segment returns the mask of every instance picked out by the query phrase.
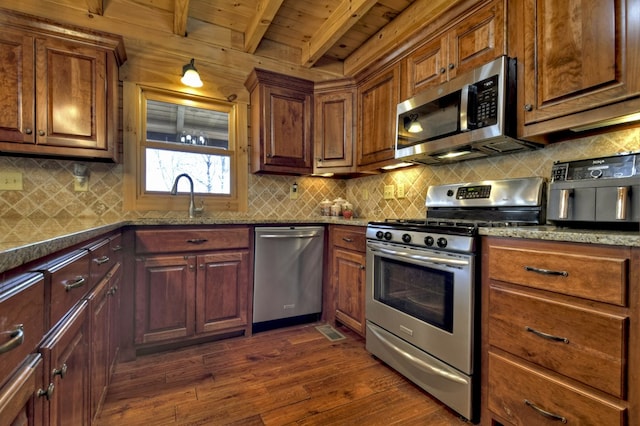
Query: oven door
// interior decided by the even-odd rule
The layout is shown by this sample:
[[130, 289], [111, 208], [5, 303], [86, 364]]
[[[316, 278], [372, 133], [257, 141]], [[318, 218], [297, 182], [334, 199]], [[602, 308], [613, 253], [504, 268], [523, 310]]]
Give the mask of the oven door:
[[367, 244], [366, 317], [369, 321], [468, 375], [473, 373], [473, 355], [475, 303], [474, 292], [474, 255], [442, 252], [369, 240]]

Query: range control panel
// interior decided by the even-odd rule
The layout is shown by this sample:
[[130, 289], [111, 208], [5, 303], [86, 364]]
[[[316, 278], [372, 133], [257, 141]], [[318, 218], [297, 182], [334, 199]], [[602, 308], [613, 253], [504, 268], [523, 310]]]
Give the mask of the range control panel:
[[458, 188], [456, 195], [456, 199], [460, 200], [471, 199], [489, 198], [491, 193], [491, 185], [481, 185], [477, 186], [465, 186]]
[[586, 180], [616, 178], [622, 178], [634, 176], [638, 173], [636, 164], [638, 153], [630, 153], [613, 156], [567, 162], [558, 162], [553, 165], [551, 173], [551, 182]]

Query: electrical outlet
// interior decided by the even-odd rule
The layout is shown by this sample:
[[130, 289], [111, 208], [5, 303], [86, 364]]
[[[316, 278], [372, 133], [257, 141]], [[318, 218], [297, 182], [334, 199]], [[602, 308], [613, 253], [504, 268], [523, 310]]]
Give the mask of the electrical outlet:
[[19, 191], [23, 190], [22, 172], [0, 172], [0, 190], [15, 190]]
[[395, 191], [394, 185], [385, 185], [384, 187], [384, 191], [383, 195], [384, 199], [393, 199], [394, 197], [394, 189]]
[[399, 199], [405, 198], [405, 188], [404, 183], [398, 183], [396, 187], [396, 197]]
[[299, 193], [298, 187], [297, 183], [295, 183], [291, 185], [290, 190], [290, 198], [291, 200], [295, 200], [298, 199]]

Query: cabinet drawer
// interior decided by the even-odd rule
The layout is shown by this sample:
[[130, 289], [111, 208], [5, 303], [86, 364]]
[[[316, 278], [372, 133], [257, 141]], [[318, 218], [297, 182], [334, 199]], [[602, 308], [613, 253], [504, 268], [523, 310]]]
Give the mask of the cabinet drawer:
[[[561, 424], [561, 418], [566, 418], [565, 423], [572, 425], [592, 425], [596, 426], [607, 425], [625, 425], [626, 408], [612, 400], [602, 398], [535, 370], [494, 353], [489, 353], [488, 359], [489, 379], [488, 405], [490, 410], [516, 425], [554, 425]], [[551, 414], [559, 418], [550, 418]]]
[[332, 246], [345, 248], [356, 251], [365, 252], [366, 248], [366, 239], [364, 230], [357, 227], [348, 226], [342, 227], [337, 227], [333, 227], [331, 241]]
[[47, 281], [45, 292], [48, 297], [50, 308], [48, 327], [51, 328], [82, 298], [86, 295], [89, 290], [90, 277], [89, 272], [90, 256], [88, 250], [79, 250], [66, 257], [57, 259], [51, 262], [36, 268], [44, 273]]
[[525, 359], [553, 370], [618, 397], [624, 397], [625, 384], [626, 347], [624, 343], [628, 325], [627, 317], [582, 308], [501, 288], [491, 287], [489, 295], [489, 343]]
[[241, 248], [245, 248], [249, 247], [249, 228], [226, 229], [164, 229], [154, 230], [152, 229], [136, 231], [136, 253], [156, 253], [189, 252], [205, 250], [215, 250]]
[[90, 261], [90, 282], [89, 289], [94, 287], [105, 275], [113, 266], [115, 263], [115, 258], [111, 252], [110, 241], [108, 238], [102, 240], [89, 247]]
[[514, 283], [536, 288], [622, 306], [626, 305], [627, 296], [626, 294], [629, 259], [621, 251], [619, 255], [601, 256], [596, 253], [591, 254], [586, 251], [579, 254], [569, 254], [570, 248], [566, 248], [562, 252], [562, 245], [557, 245], [558, 251], [492, 246], [490, 250], [489, 263], [489, 275], [491, 279]]
[[21, 275], [1, 284], [0, 299], [0, 387], [8, 377], [36, 347], [44, 335], [44, 279], [41, 273], [29, 273]]

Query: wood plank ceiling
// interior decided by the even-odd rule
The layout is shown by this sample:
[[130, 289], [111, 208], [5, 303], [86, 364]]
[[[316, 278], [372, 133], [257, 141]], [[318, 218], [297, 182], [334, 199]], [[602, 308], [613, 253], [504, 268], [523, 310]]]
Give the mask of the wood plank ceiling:
[[[173, 33], [187, 38], [191, 29], [200, 29], [204, 24], [233, 32], [232, 39], [240, 40], [238, 48], [246, 53], [289, 62], [293, 65], [309, 68], [322, 67], [335, 70], [337, 66], [341, 68], [341, 74], [352, 75], [361, 70], [371, 55], [379, 54], [382, 49], [388, 50], [394, 39], [423, 27], [431, 20], [462, 1], [458, 0], [135, 0], [136, 5], [146, 8], [161, 8], [173, 14]], [[85, 0], [89, 13], [101, 15], [109, 0]]]

